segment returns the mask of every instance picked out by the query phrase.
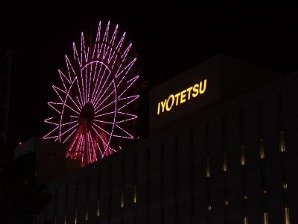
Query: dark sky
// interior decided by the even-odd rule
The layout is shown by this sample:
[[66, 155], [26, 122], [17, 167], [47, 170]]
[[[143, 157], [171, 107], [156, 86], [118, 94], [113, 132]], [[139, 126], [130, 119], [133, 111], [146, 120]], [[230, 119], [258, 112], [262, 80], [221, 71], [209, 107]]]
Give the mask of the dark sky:
[[218, 4], [213, 2], [208, 5], [195, 3], [191, 1], [182, 1], [178, 4], [164, 6], [159, 2], [149, 1], [149, 6], [142, 2], [143, 5], [110, 3], [108, 6], [100, 3], [87, 4], [77, 3], [61, 3], [57, 6], [35, 5], [0, 7], [1, 38], [0, 48], [5, 49], [9, 46], [14, 50], [11, 90], [10, 121], [10, 132], [19, 141], [24, 141], [34, 136], [43, 136], [48, 129], [43, 121], [50, 113], [46, 102], [55, 96], [50, 85], [59, 83], [57, 69], [65, 67], [64, 54], [72, 55], [72, 41], [79, 43], [80, 32], [94, 34], [99, 20], [105, 22], [110, 20], [112, 24], [119, 24], [120, 28], [127, 31], [128, 39], [134, 43], [134, 49], [138, 54], [138, 64], [141, 70], [141, 77], [148, 82], [145, 92], [151, 88], [161, 83], [218, 53], [223, 53], [281, 73], [287, 74], [298, 69], [298, 8], [284, 3], [272, 3], [262, 4], [261, 1], [245, 0]]

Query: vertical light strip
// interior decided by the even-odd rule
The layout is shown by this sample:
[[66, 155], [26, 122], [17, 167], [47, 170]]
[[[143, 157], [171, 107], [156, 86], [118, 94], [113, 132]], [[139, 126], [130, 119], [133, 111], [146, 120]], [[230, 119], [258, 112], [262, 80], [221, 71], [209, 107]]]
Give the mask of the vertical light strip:
[[175, 196], [175, 212], [176, 216], [175, 223], [179, 223], [179, 199], [178, 182], [179, 184], [178, 175], [178, 138], [176, 135], [175, 140], [175, 146], [174, 155], [174, 159], [175, 165], [174, 163], [175, 175], [175, 184], [174, 188]]
[[121, 179], [120, 192], [121, 196], [120, 194], [120, 199], [121, 215], [121, 223], [124, 223], [124, 204], [125, 206], [124, 201], [124, 160], [122, 157], [121, 162]]
[[268, 224], [269, 222], [269, 215], [267, 209], [267, 191], [265, 173], [265, 149], [264, 145], [263, 126], [263, 111], [262, 100], [258, 100], [258, 133], [259, 147], [259, 151], [260, 171], [261, 185], [262, 203], [263, 223], [264, 224]]
[[282, 185], [281, 183], [282, 189], [283, 206], [284, 212], [283, 210], [284, 216], [284, 224], [290, 224], [290, 217], [288, 200], [288, 196], [287, 191], [288, 187], [286, 173], [286, 152], [285, 139], [284, 122], [284, 118], [283, 99], [282, 92], [278, 92], [278, 114], [279, 130], [280, 136], [279, 143], [280, 161], [281, 171]]
[[85, 212], [85, 220], [88, 220], [89, 218], [89, 176], [87, 176], [86, 181], [86, 197]]
[[229, 212], [228, 205], [229, 207], [228, 190], [228, 173], [227, 175], [228, 167], [228, 158], [227, 145], [226, 126], [226, 118], [224, 115], [222, 118], [222, 143], [223, 161], [223, 177], [224, 195], [224, 224], [228, 224], [229, 222]]
[[54, 224], [57, 224], [57, 207], [58, 193], [58, 188], [55, 189], [54, 205]]
[[244, 121], [244, 115], [243, 108], [240, 108], [239, 115], [239, 122], [240, 142], [240, 161], [241, 171], [242, 191], [242, 212], [243, 224], [248, 224], [247, 209], [247, 202], [248, 196], [247, 198], [246, 183], [246, 159], [245, 144], [245, 140]]
[[190, 188], [191, 206], [191, 223], [194, 224], [195, 220], [195, 213], [194, 209], [195, 197], [195, 184], [194, 167], [194, 156], [195, 158], [194, 152], [193, 135], [194, 135], [193, 130], [191, 127], [189, 134], [189, 143], [190, 151], [189, 155], [190, 173]]
[[98, 171], [97, 182], [97, 204], [96, 215], [99, 216], [100, 216], [100, 198], [101, 182], [101, 171], [99, 167]]
[[108, 169], [109, 173], [108, 174], [108, 187], [109, 191], [108, 196], [108, 224], [111, 224], [111, 214], [112, 198], [112, 168], [111, 164], [109, 164]]
[[164, 222], [164, 145], [162, 141], [161, 145], [160, 156], [160, 193], [160, 201], [161, 217], [161, 224], [165, 223]]
[[68, 195], [68, 183], [66, 183], [65, 189], [65, 193], [64, 208], [64, 224], [67, 224], [67, 209]]
[[286, 207], [284, 209], [284, 224], [290, 224], [290, 218], [289, 209], [290, 208]]
[[133, 203], [136, 204], [137, 202], [137, 155], [135, 152], [134, 157], [134, 190], [133, 199]]
[[134, 167], [133, 182], [134, 186], [133, 187], [133, 224], [136, 224], [137, 205], [137, 155], [135, 152], [134, 157]]
[[136, 204], [137, 202], [137, 186], [134, 186], [134, 190], [133, 203]]
[[211, 224], [211, 214], [212, 210], [211, 197], [211, 178], [210, 159], [210, 154], [209, 135], [209, 125], [210, 124], [206, 123], [205, 128], [205, 151], [206, 169], [206, 184], [207, 202], [207, 224]]
[[78, 183], [79, 185], [78, 180], [76, 180], [75, 191], [75, 209], [74, 220], [74, 224], [77, 224], [78, 219], [77, 221], [78, 204]]
[[147, 148], [147, 214], [146, 219], [147, 217], [147, 223], [150, 223], [150, 148]]
[[269, 213], [265, 212], [263, 214], [263, 224], [269, 224], [269, 219], [268, 214]]

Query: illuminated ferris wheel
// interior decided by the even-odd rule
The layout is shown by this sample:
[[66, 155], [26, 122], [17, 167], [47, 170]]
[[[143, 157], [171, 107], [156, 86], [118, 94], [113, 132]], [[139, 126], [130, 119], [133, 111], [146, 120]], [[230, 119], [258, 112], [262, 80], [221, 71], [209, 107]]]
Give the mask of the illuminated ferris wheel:
[[133, 131], [134, 123], [137, 118], [135, 107], [139, 95], [137, 95], [134, 87], [139, 77], [137, 70], [134, 68], [137, 58], [131, 54], [132, 44], [126, 41], [126, 32], [119, 34], [118, 25], [111, 30], [110, 22], [104, 27], [100, 21], [94, 41], [90, 38], [86, 38], [83, 32], [81, 34], [80, 47], [73, 43], [73, 58], [65, 56], [66, 70], [58, 70], [61, 84], [52, 86], [56, 96], [56, 100], [47, 103], [54, 113], [52, 117], [45, 119], [45, 123], [51, 124], [52, 129], [42, 138], [51, 139], [66, 144], [66, 157], [73, 159], [80, 160], [82, 166], [87, 165], [113, 153], [121, 149], [134, 138]]

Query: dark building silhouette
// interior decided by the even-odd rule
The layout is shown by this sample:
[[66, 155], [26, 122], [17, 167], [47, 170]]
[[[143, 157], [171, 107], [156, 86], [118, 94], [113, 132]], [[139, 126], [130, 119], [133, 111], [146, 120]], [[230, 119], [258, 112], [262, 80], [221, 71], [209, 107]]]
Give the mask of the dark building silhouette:
[[243, 223], [282, 224], [298, 223], [297, 209], [298, 205], [297, 183], [298, 157], [296, 146], [298, 116], [298, 104], [296, 103], [298, 78], [297, 72], [283, 76], [223, 55], [216, 56], [196, 66], [150, 91], [149, 117], [150, 129], [148, 137], [115, 154], [52, 181], [48, 184], [48, 189], [53, 195], [53, 199], [44, 213], [37, 218], [36, 222], [48, 221], [59, 224], [102, 223], [191, 223]]

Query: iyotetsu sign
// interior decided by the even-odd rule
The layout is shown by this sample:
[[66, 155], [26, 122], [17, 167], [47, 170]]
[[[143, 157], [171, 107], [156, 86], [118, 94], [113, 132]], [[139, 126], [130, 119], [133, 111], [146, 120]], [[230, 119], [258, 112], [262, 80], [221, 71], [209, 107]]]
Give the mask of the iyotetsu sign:
[[216, 61], [211, 60], [194, 67], [166, 82], [150, 90], [149, 95], [149, 126], [150, 132], [155, 130], [164, 128], [167, 125], [171, 123], [177, 125], [182, 121], [187, 119], [194, 114], [200, 113], [200, 109], [209, 103], [219, 98], [220, 94], [220, 85], [219, 66]]
[[187, 102], [199, 96], [200, 95], [204, 94], [207, 88], [207, 79], [204, 79], [204, 80], [194, 84], [195, 85], [190, 86], [187, 88], [174, 94], [170, 94], [167, 98], [157, 103], [157, 114], [158, 115], [164, 112], [171, 111], [173, 107], [181, 106], [182, 104]]

